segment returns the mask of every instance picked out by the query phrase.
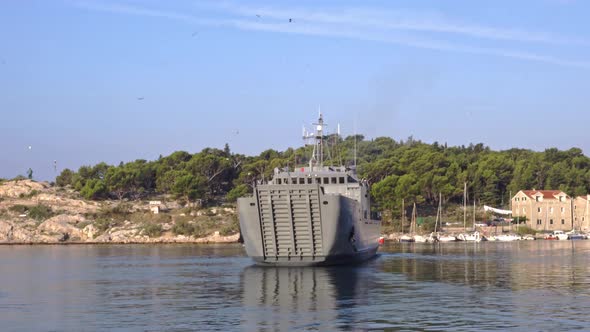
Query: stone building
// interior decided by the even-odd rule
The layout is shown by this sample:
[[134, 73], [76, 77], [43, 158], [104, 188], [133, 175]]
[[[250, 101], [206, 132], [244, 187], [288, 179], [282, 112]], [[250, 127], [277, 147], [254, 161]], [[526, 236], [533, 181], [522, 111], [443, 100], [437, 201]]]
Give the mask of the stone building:
[[[574, 215], [572, 210], [573, 202], [570, 196], [559, 190], [534, 190], [520, 190], [512, 199], [512, 216], [514, 220], [520, 219], [522, 217], [526, 217], [526, 225], [539, 231], [546, 231], [561, 230], [568, 231], [573, 228], [573, 221]], [[580, 200], [580, 207], [583, 203]], [[587, 221], [587, 217], [583, 217]], [[576, 207], [576, 210], [581, 208]]]
[[579, 196], [574, 199], [574, 210], [573, 215], [574, 219], [573, 226], [576, 230], [589, 231], [590, 229], [590, 195], [586, 195], [584, 196]]

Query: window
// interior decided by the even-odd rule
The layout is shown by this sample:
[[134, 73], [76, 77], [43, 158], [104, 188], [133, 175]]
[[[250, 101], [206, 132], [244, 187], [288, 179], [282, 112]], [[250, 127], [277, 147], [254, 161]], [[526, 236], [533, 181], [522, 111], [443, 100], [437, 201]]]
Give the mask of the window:
[[340, 184], [344, 184], [345, 182], [345, 178], [343, 177], [339, 177], [339, 182]]
[[561, 212], [564, 213], [564, 207], [561, 207]]
[[280, 178], [278, 179], [277, 180], [277, 184], [282, 184], [282, 180]]
[[308, 176], [307, 181], [308, 184], [312, 184], [312, 179], [313, 178], [309, 177]]
[[535, 197], [537, 202], [540, 201], [540, 196], [537, 196]]
[[553, 219], [550, 219], [550, 224], [553, 225]]
[[553, 213], [554, 208], [552, 207], [550, 207], [550, 214], [554, 214]]
[[299, 184], [305, 184], [305, 178], [299, 178]]
[[324, 177], [323, 180], [323, 184], [329, 184], [329, 178], [328, 177]]
[[331, 179], [331, 183], [333, 184], [337, 184], [337, 178], [336, 177], [332, 177]]
[[561, 219], [561, 224], [564, 225], [565, 224], [565, 220], [563, 219]]
[[540, 207], [538, 207], [538, 211], [539, 213], [542, 212], [542, 208]]
[[321, 184], [321, 178], [315, 178], [317, 184]]
[[297, 178], [291, 178], [291, 184], [297, 184]]
[[537, 225], [541, 225], [542, 222], [541, 219], [537, 219]]

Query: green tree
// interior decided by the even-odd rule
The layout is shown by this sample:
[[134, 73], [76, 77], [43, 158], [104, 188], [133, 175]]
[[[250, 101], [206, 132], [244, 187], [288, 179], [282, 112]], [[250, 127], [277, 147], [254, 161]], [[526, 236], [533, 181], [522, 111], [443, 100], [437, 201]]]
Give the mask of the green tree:
[[72, 181], [74, 176], [74, 172], [66, 167], [56, 178], [55, 182], [57, 186], [64, 187], [70, 185], [72, 185]]
[[186, 173], [183, 175], [181, 175], [175, 178], [174, 184], [172, 188], [172, 192], [179, 198], [184, 198], [188, 204], [189, 204], [195, 200], [204, 198], [206, 187], [207, 179], [201, 176], [195, 176], [191, 174]]

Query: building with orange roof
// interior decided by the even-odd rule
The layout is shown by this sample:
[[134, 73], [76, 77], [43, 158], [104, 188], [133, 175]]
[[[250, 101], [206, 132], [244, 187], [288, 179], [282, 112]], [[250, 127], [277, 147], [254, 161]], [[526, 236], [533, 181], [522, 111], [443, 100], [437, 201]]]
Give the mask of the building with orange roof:
[[[539, 231], [545, 231], [562, 230], [566, 231], [571, 230], [574, 226], [574, 206], [572, 198], [564, 192], [560, 190], [520, 190], [512, 199], [512, 216], [514, 220], [526, 219], [525, 225]], [[583, 220], [587, 221], [588, 219], [585, 215]]]

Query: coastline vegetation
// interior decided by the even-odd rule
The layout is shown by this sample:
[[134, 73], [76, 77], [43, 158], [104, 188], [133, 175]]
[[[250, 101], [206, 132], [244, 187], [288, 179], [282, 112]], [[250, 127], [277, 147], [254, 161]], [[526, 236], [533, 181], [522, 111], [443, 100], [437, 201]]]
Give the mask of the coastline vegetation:
[[[327, 135], [325, 139], [329, 153], [325, 165], [352, 165], [356, 147], [358, 175], [372, 184], [372, 196], [375, 210], [394, 217], [401, 215], [401, 199], [405, 200], [406, 207], [415, 202], [421, 208], [430, 210], [438, 205], [438, 194], [442, 195], [443, 204], [462, 204], [464, 183], [467, 183], [468, 202], [506, 207], [512, 194], [522, 189], [560, 189], [572, 195], [582, 195], [590, 192], [590, 160], [578, 147], [563, 151], [553, 148], [540, 152], [523, 149], [494, 151], [482, 144], [450, 147], [436, 142], [429, 144], [410, 138], [398, 142], [386, 136], [368, 140], [361, 135], [349, 136], [344, 139], [336, 135]], [[306, 146], [279, 151], [269, 149], [254, 157], [232, 153], [227, 143], [224, 149], [207, 148], [195, 154], [179, 151], [153, 161], [138, 160], [113, 166], [102, 162], [93, 166], [82, 166], [76, 171], [66, 169], [55, 179], [56, 186], [73, 188], [84, 198], [94, 200], [116, 199], [121, 201], [142, 199], [166, 195], [191, 206], [197, 201], [201, 207], [235, 202], [237, 198], [251, 193], [255, 181], [270, 180], [275, 168], [288, 168], [294, 172], [308, 163], [312, 147]], [[174, 232], [180, 234], [199, 232], [185, 225]]]

